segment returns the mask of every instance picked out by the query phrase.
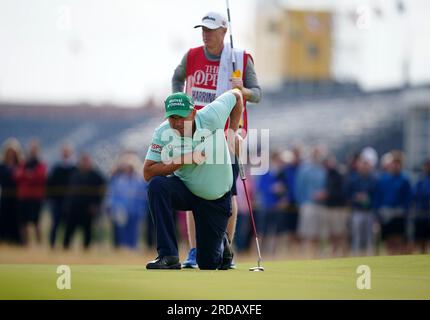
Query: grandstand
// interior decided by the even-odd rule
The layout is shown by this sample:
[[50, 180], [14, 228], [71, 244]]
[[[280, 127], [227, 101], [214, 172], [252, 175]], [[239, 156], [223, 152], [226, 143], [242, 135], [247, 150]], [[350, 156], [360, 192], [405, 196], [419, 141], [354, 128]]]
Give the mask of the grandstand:
[[293, 143], [316, 144], [323, 144], [341, 158], [345, 158], [347, 154], [356, 151], [365, 146], [372, 145], [380, 152], [385, 152], [394, 148], [403, 149], [403, 123], [408, 107], [403, 101], [403, 95], [410, 90], [399, 90], [388, 92], [381, 92], [369, 94], [357, 94], [349, 96], [339, 96], [333, 95], [329, 97], [316, 99], [312, 98], [291, 99], [285, 94], [282, 99], [278, 93], [274, 98], [265, 96], [261, 104], [255, 108], [251, 105], [249, 109], [251, 127], [264, 128], [270, 128], [270, 137], [271, 145], [280, 148], [290, 147]]
[[[334, 94], [323, 97], [290, 95], [289, 91], [265, 94], [260, 105], [249, 105], [250, 128], [270, 129], [270, 137], [271, 147], [286, 148], [296, 143], [311, 144], [323, 144], [343, 161], [348, 154], [368, 145], [374, 146], [380, 154], [394, 148], [403, 149], [404, 120], [408, 109], [404, 96], [414, 96], [415, 89], [405, 89], [370, 94], [358, 93], [348, 95], [342, 94]], [[15, 136], [24, 144], [30, 137], [38, 137], [42, 143], [45, 160], [51, 165], [56, 159], [59, 145], [64, 141], [71, 141], [78, 151], [83, 150], [89, 151], [103, 171], [107, 172], [119, 151], [125, 149], [132, 149], [143, 157], [154, 129], [160, 122], [162, 116], [161, 107], [154, 109], [136, 108], [94, 107], [82, 105], [72, 106], [45, 106], [0, 104], [0, 138], [3, 142], [8, 136]]]
[[98, 166], [105, 172], [109, 171], [110, 167], [116, 155], [121, 148], [132, 148], [138, 150], [140, 145], [125, 145], [120, 143], [122, 134], [130, 132], [131, 128], [145, 127], [145, 123], [150, 119], [153, 111], [142, 108], [119, 108], [110, 106], [100, 107], [94, 107], [86, 105], [66, 106], [40, 105], [24, 105], [0, 103], [0, 140], [3, 141], [9, 137], [17, 137], [23, 145], [32, 137], [38, 138], [42, 144], [42, 153], [45, 161], [50, 165], [57, 160], [59, 147], [65, 141], [71, 142], [77, 151], [86, 151], [92, 154]]

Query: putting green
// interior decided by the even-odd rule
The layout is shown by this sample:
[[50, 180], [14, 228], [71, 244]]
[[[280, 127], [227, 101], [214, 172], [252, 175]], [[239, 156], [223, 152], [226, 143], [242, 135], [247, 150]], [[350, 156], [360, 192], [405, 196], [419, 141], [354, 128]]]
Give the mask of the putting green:
[[[202, 271], [198, 270], [162, 271], [146, 270], [143, 265], [114, 266], [110, 265], [71, 265], [71, 290], [57, 290], [57, 279], [62, 275], [56, 273], [58, 265], [0, 265], [0, 299], [254, 299], [408, 299], [430, 299], [430, 255], [407, 256], [364, 257], [337, 259], [264, 262], [265, 272], [249, 272], [248, 268], [255, 265], [250, 263], [238, 263], [238, 269], [227, 271]], [[370, 289], [357, 290], [357, 280], [361, 275], [356, 273], [359, 265], [367, 265], [370, 269]]]

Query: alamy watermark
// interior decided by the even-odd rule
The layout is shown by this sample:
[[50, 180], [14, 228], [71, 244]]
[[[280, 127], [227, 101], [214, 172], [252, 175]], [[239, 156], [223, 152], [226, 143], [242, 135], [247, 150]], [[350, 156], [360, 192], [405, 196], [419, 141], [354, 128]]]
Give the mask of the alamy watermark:
[[369, 266], [367, 265], [359, 265], [356, 270], [356, 273], [360, 275], [357, 279], [356, 281], [356, 285], [357, 289], [362, 290], [367, 289], [365, 290], [370, 290], [371, 288], [371, 270]]
[[269, 168], [269, 129], [249, 129], [244, 139], [241, 128], [236, 133], [232, 130], [217, 129], [213, 131], [205, 128], [196, 130], [193, 136], [192, 131], [192, 121], [184, 121], [184, 126], [182, 134], [176, 129], [170, 128], [162, 132], [160, 137], [161, 144], [153, 143], [150, 145], [151, 151], [161, 155], [161, 161], [166, 164], [200, 164], [204, 162], [206, 164], [230, 164], [236, 162], [236, 157], [230, 157], [230, 152], [236, 150], [235, 145], [240, 145], [239, 151], [240, 161], [244, 164], [250, 164], [250, 171], [251, 175], [262, 175], [268, 172]]
[[58, 290], [70, 290], [71, 288], [71, 269], [69, 266], [65, 265], [61, 265], [57, 267], [56, 272], [56, 273], [61, 275], [57, 278], [56, 284]]

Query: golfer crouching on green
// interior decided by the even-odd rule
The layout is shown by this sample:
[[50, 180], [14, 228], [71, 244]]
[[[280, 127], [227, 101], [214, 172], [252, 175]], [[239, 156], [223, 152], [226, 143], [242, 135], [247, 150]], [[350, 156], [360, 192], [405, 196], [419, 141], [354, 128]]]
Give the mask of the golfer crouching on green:
[[[165, 105], [165, 121], [155, 130], [145, 161], [143, 171], [144, 177], [148, 183], [148, 196], [150, 212], [155, 225], [158, 257], [146, 265], [146, 269], [181, 269], [179, 258], [174, 215], [175, 210], [192, 210], [195, 219], [197, 250], [197, 262], [200, 269], [228, 269], [233, 256], [226, 234], [226, 228], [231, 212], [231, 190], [233, 177], [229, 150], [238, 154], [241, 138], [237, 133], [243, 109], [243, 97], [240, 90], [232, 89], [219, 96], [216, 100], [197, 111], [191, 98], [184, 93], [175, 93], [166, 98]], [[230, 124], [226, 139], [224, 132], [225, 123], [230, 116]]]

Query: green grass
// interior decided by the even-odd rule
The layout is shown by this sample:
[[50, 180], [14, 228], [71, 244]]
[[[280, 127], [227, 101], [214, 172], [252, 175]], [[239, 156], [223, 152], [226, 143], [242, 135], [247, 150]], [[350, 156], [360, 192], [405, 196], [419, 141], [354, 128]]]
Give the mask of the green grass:
[[[415, 256], [366, 257], [318, 260], [263, 262], [266, 272], [249, 272], [248, 268], [255, 265], [251, 263], [238, 264], [238, 270], [219, 271], [182, 270], [178, 271], [146, 271], [143, 265], [126, 265], [122, 266], [102, 265], [71, 265], [71, 290], [58, 290], [56, 284], [58, 276], [55, 265], [0, 265], [0, 299], [257, 299], [430, 299], [430, 255]], [[371, 290], [357, 290], [356, 281], [359, 276], [356, 272], [357, 266], [365, 264], [371, 268]]]

